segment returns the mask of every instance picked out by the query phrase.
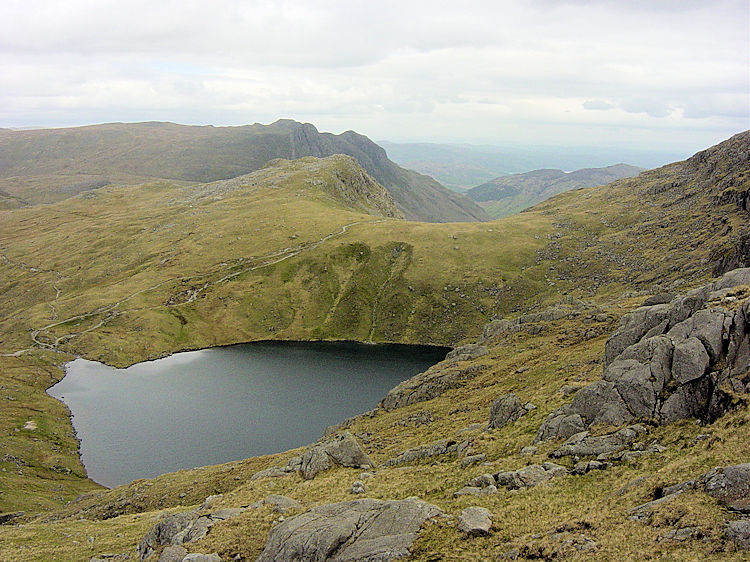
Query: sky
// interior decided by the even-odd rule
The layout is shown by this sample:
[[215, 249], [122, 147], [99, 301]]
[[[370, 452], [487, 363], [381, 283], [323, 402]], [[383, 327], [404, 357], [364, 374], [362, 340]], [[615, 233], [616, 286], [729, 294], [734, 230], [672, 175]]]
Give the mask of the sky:
[[372, 0], [281, 1], [194, 0], [1, 0], [0, 5], [0, 127], [56, 127], [120, 121], [170, 121], [188, 124], [239, 125], [288, 118], [315, 124], [322, 131], [354, 130], [372, 138], [403, 142], [435, 142], [575, 146], [612, 146], [694, 152], [750, 128], [750, 4], [745, 0], [523, 0], [508, 1]]

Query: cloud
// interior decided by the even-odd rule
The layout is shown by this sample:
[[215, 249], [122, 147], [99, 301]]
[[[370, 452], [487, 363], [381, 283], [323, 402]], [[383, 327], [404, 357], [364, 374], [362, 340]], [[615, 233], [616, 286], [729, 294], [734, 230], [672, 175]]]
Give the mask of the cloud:
[[696, 149], [748, 126], [748, 57], [747, 4], [743, 1], [688, 2], [545, 1], [523, 2], [470, 0], [460, 3], [431, 0], [369, 2], [364, 0], [293, 1], [185, 0], [102, 2], [91, 0], [6, 0], [0, 4], [0, 126], [61, 125], [121, 120], [168, 120], [193, 123], [236, 124], [287, 117], [308, 120], [333, 131], [354, 129], [378, 138], [420, 138], [424, 140], [534, 140], [596, 143], [629, 135], [633, 143], [642, 141], [645, 130], [660, 142], [697, 143]]
[[582, 105], [584, 109], [589, 110], [607, 110], [611, 109], [615, 107], [615, 105], [606, 101], [602, 100], [586, 100]]

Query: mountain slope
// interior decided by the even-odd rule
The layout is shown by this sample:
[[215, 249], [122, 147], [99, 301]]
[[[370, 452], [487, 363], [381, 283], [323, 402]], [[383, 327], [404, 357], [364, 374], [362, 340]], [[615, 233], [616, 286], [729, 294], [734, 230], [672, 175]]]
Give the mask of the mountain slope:
[[[717, 499], [687, 487], [673, 499], [638, 510], [638, 506], [662, 496], [666, 487], [699, 477], [715, 467], [747, 462], [750, 446], [743, 429], [750, 421], [746, 395], [737, 391], [732, 412], [705, 426], [692, 419], [661, 427], [645, 420], [637, 441], [605, 470], [576, 469], [572, 459], [555, 460], [571, 472], [534, 487], [511, 491], [499, 483], [495, 494], [453, 495], [484, 473], [538, 475], [561, 441], [544, 441], [527, 450], [548, 415], [569, 403], [575, 389], [601, 380], [605, 344], [622, 316], [656, 294], [659, 301], [705, 283], [710, 275], [749, 263], [750, 131], [685, 160], [604, 186], [562, 193], [526, 212], [489, 223], [434, 224], [412, 223], [387, 217], [387, 198], [367, 210], [377, 190], [348, 158], [277, 162], [251, 176], [201, 186], [162, 181], [130, 188], [105, 187], [52, 205], [0, 211], [0, 371], [4, 412], [1, 423], [0, 511], [28, 511], [0, 535], [0, 558], [82, 560], [104, 553], [131, 552], [159, 516], [200, 507], [208, 495], [223, 494], [211, 509], [235, 508], [236, 518], [216, 522], [204, 538], [185, 545], [191, 552], [218, 552], [223, 559], [256, 559], [280, 515], [260, 500], [281, 494], [302, 502], [285, 519], [315, 506], [357, 498], [349, 490], [363, 470], [336, 466], [307, 481], [293, 471], [256, 476], [263, 469], [286, 466], [301, 450], [170, 474], [106, 491], [85, 480], [66, 410], [43, 391], [63, 374], [59, 367], [74, 354], [122, 365], [180, 350], [259, 339], [339, 339], [456, 344], [476, 342], [421, 376], [407, 394], [345, 424], [379, 468], [365, 483], [367, 497], [385, 499], [423, 498], [449, 515], [425, 526], [412, 550], [414, 559], [496, 559], [508, 553], [528, 559], [597, 556], [601, 559], [719, 559], [740, 555], [723, 531], [730, 514]], [[485, 432], [494, 399], [511, 392], [535, 407], [504, 427]], [[455, 523], [464, 508], [479, 505], [494, 514], [492, 536], [464, 538]], [[750, 299], [750, 286], [711, 295], [711, 304], [735, 312]], [[591, 432], [595, 438], [612, 429], [602, 425]], [[454, 448], [461, 442], [468, 448], [460, 459]], [[94, 492], [66, 505], [85, 489]]]
[[195, 127], [166, 123], [107, 124], [73, 128], [18, 131], [0, 131], [0, 189], [31, 203], [54, 202], [83, 191], [109, 185], [138, 183], [155, 178], [200, 182], [232, 178], [258, 169], [274, 158], [294, 159], [306, 156], [324, 157], [336, 154], [352, 155], [373, 177], [390, 191], [405, 216], [410, 219], [437, 222], [485, 220], [486, 214], [467, 198], [448, 191], [433, 179], [399, 167], [387, 158], [384, 151], [366, 137], [350, 131], [338, 135], [319, 133], [313, 125], [287, 120], [281, 120], [266, 126], [258, 124], [239, 127]]
[[607, 184], [615, 180], [634, 176], [644, 170], [624, 163], [600, 168], [589, 168], [568, 172], [552, 169], [536, 170], [520, 174], [515, 174], [499, 177], [466, 191], [467, 196], [482, 205], [493, 218], [500, 218], [520, 211], [555, 195], [570, 190]]

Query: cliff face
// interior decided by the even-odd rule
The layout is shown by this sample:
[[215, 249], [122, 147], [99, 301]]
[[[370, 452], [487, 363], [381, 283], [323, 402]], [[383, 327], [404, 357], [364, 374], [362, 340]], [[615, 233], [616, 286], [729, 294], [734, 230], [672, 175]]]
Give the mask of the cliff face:
[[309, 156], [321, 157], [342, 154], [354, 157], [363, 168], [389, 191], [406, 218], [430, 222], [458, 222], [487, 220], [485, 212], [466, 197], [449, 191], [433, 179], [399, 167], [387, 158], [385, 151], [366, 137], [351, 131], [338, 135], [319, 132], [313, 125], [287, 120], [280, 120], [268, 126], [258, 124], [239, 127], [195, 127], [164, 123], [108, 124], [68, 129], [13, 131], [0, 135], [0, 189], [31, 203], [46, 203], [60, 200], [82, 191], [110, 184], [136, 183], [155, 178], [207, 182], [236, 177], [256, 170], [275, 158], [294, 159]]

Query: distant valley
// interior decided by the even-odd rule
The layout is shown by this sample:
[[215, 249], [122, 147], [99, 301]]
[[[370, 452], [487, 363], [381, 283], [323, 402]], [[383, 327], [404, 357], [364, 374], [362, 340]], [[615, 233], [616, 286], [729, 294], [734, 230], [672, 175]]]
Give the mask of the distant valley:
[[613, 181], [638, 175], [644, 169], [624, 164], [618, 164], [602, 168], [588, 168], [566, 173], [562, 170], [548, 169], [536, 170], [520, 174], [513, 174], [499, 177], [466, 191], [467, 196], [482, 205], [492, 218], [501, 218], [521, 211], [565, 191], [607, 184]]
[[499, 176], [552, 168], [566, 171], [609, 166], [618, 162], [625, 162], [638, 167], [649, 169], [682, 159], [690, 155], [667, 149], [659, 151], [630, 148], [583, 147], [567, 146], [502, 146], [426, 143], [398, 143], [382, 140], [377, 143], [387, 151], [389, 158], [401, 165], [432, 177], [448, 188], [462, 192], [489, 181]]

